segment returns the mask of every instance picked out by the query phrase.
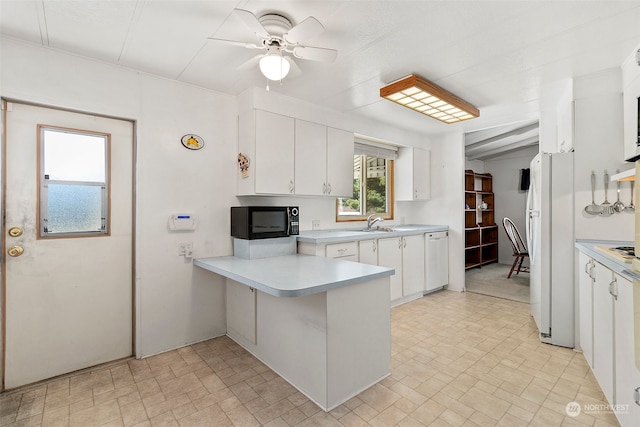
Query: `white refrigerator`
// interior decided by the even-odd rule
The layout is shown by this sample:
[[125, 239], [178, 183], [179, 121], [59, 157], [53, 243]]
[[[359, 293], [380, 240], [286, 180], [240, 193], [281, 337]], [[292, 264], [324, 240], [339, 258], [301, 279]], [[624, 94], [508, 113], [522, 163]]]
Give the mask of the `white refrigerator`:
[[539, 153], [532, 161], [530, 167], [530, 186], [527, 199], [526, 226], [527, 241], [530, 260], [530, 305], [531, 313], [539, 330], [541, 342], [573, 348], [574, 344], [574, 218], [573, 153]]

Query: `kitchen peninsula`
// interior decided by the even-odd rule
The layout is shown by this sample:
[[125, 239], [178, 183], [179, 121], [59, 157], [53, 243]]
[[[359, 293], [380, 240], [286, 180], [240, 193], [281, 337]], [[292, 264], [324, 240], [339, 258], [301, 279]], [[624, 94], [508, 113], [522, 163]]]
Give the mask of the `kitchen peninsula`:
[[196, 259], [194, 265], [226, 277], [227, 335], [245, 348], [327, 412], [389, 375], [391, 356], [390, 308], [389, 301], [390, 276], [394, 274], [393, 269], [340, 260], [297, 254], [250, 259], [232, 256]]

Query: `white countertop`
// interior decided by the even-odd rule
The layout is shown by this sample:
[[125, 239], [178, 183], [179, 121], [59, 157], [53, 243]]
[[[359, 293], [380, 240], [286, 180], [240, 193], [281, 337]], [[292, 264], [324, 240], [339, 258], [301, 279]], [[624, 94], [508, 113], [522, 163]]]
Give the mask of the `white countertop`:
[[574, 245], [580, 251], [591, 257], [613, 271], [621, 275], [629, 280], [640, 280], [640, 273], [633, 271], [631, 263], [626, 263], [598, 249], [597, 246], [634, 246], [634, 242], [624, 241], [585, 240], [579, 238]]
[[231, 256], [195, 259], [192, 264], [221, 275], [274, 296], [285, 297], [295, 297], [324, 292], [333, 289], [393, 275], [396, 270], [388, 268], [335, 259], [297, 254], [283, 256], [248, 260]]
[[[448, 231], [448, 225], [426, 225], [417, 224], [413, 225], [388, 225], [394, 231], [363, 231], [365, 227], [358, 229], [345, 229], [323, 230], [301, 231], [297, 238], [298, 242], [318, 244], [332, 243], [383, 238], [443, 231]], [[388, 227], [383, 224], [375, 224], [374, 229], [379, 225], [383, 229]]]

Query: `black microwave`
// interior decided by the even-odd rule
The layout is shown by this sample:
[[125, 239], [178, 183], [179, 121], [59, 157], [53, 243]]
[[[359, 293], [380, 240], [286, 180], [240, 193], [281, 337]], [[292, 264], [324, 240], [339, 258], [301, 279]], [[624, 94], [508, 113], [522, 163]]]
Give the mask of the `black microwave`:
[[231, 236], [242, 239], [247, 239], [251, 240], [256, 239], [286, 237], [299, 234], [299, 210], [297, 206], [242, 206], [240, 207], [231, 207]]

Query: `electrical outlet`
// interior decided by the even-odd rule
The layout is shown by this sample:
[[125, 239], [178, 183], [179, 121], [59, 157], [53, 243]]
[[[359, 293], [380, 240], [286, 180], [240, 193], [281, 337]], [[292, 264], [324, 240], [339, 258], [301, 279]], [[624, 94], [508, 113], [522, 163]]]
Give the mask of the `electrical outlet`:
[[187, 244], [185, 243], [178, 243], [178, 251], [177, 255], [180, 256], [184, 256], [186, 252], [187, 246]]
[[313, 220], [312, 223], [312, 230], [319, 230], [320, 228], [320, 221], [318, 220]]

